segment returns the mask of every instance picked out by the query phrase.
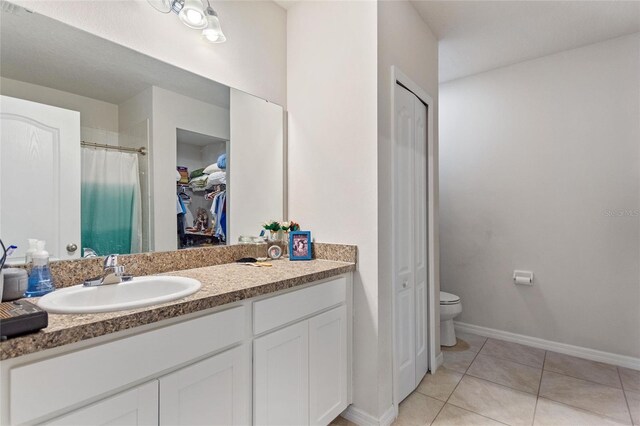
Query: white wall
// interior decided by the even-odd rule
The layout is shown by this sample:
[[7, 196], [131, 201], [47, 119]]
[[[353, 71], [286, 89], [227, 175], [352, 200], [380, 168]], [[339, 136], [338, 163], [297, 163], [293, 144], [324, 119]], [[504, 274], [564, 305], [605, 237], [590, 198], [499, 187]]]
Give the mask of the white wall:
[[222, 44], [210, 44], [203, 41], [200, 32], [185, 27], [174, 14], [163, 14], [154, 10], [145, 0], [101, 1], [63, 0], [17, 0], [15, 3], [50, 17], [208, 78], [253, 94], [284, 106], [286, 101], [286, 11], [272, 1], [218, 1], [213, 4], [220, 17], [222, 27], [227, 37], [227, 42]]
[[152, 90], [152, 140], [151, 144], [152, 180], [152, 208], [154, 243], [153, 249], [159, 251], [176, 250], [176, 219], [175, 210], [176, 194], [175, 171], [177, 163], [177, 155], [176, 146], [177, 136], [176, 132], [178, 128], [195, 132], [225, 140], [229, 140], [229, 110], [197, 100], [154, 86]]
[[259, 235], [263, 221], [272, 219], [279, 220], [283, 217], [284, 195], [284, 147], [283, 143], [284, 133], [284, 115], [282, 107], [238, 90], [231, 89], [230, 98], [230, 130], [229, 157], [227, 163], [227, 221], [229, 225], [227, 231], [227, 242], [236, 243], [241, 235]]
[[[118, 106], [110, 103], [42, 86], [2, 77], [0, 79], [0, 92], [4, 95], [23, 99], [44, 104], [81, 112], [81, 127], [89, 129], [101, 130], [105, 133], [110, 132], [118, 133]], [[86, 139], [95, 139], [88, 136], [93, 135], [88, 135]], [[115, 144], [117, 146], [117, 134]], [[94, 141], [96, 142], [103, 143], [102, 141]], [[109, 143], [114, 143], [110, 139]], [[83, 133], [82, 138], [86, 137]], [[108, 143], [105, 139], [104, 143]]]
[[[632, 357], [640, 357], [640, 265], [640, 38], [638, 34], [568, 51], [446, 83], [440, 86], [441, 192], [441, 287], [462, 297], [463, 311], [459, 321]], [[513, 285], [513, 269], [533, 270], [536, 278], [533, 287]]]
[[150, 145], [152, 114], [152, 88], [150, 87], [118, 105], [118, 122], [120, 137], [120, 145], [135, 148], [146, 147], [147, 155], [138, 155], [142, 206], [142, 251], [146, 252], [152, 249], [154, 243], [153, 226], [153, 218], [151, 212], [151, 159], [152, 153], [150, 149]]
[[176, 156], [177, 166], [187, 167], [190, 173], [195, 170], [206, 167], [217, 161], [218, 157], [226, 152], [226, 143], [222, 141], [218, 142], [212, 142], [211, 144], [203, 146], [186, 143], [179, 140], [178, 139]]
[[289, 124], [288, 155], [289, 217], [311, 231], [315, 240], [326, 242], [357, 244], [359, 253], [358, 268], [354, 278], [354, 405], [378, 418], [378, 396], [377, 373], [378, 369], [377, 240], [377, 64], [376, 40], [377, 24], [377, 7], [375, 2], [298, 2], [288, 9], [287, 30], [288, 120]]
[[[429, 148], [429, 153], [437, 165], [437, 151], [438, 47], [438, 41], [409, 1], [379, 1], [378, 6], [378, 199], [378, 219], [379, 305], [380, 365], [378, 370], [380, 386], [379, 405], [383, 409], [390, 405], [392, 398], [392, 351], [393, 347], [392, 330], [392, 287], [391, 242], [392, 205], [391, 201], [392, 185], [391, 155], [392, 149], [391, 120], [392, 115], [391, 106], [391, 66], [395, 65], [433, 98], [434, 108], [434, 139], [433, 143]], [[436, 294], [439, 294], [438, 272], [436, 269]], [[436, 352], [440, 352], [438, 334]], [[437, 209], [438, 195], [434, 194]], [[437, 247], [437, 235], [434, 235]], [[439, 257], [436, 251], [436, 263]], [[439, 312], [434, 316], [439, 319]], [[438, 187], [436, 181], [433, 186]], [[439, 331], [439, 325], [435, 328]]]

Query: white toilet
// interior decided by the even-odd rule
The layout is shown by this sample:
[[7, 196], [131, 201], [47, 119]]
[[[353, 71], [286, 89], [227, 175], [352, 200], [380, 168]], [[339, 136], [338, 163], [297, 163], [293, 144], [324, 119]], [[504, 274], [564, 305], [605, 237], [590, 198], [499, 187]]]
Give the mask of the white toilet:
[[462, 312], [462, 307], [460, 298], [456, 295], [441, 291], [440, 294], [440, 332], [441, 330], [440, 343], [443, 346], [456, 346], [456, 339], [453, 320], [456, 317]]

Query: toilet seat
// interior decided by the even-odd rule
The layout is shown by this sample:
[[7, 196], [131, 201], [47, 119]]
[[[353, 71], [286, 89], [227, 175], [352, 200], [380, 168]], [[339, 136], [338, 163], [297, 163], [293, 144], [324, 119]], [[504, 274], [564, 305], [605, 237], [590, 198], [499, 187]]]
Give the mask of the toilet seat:
[[456, 295], [449, 293], [441, 291], [440, 294], [440, 304], [443, 305], [449, 305], [456, 304], [460, 302], [460, 298]]

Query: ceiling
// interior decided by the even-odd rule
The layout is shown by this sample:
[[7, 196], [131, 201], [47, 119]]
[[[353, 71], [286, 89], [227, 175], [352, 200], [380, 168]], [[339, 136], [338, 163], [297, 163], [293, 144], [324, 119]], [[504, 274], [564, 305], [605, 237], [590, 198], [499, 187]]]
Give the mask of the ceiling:
[[176, 134], [178, 144], [179, 143], [183, 143], [203, 147], [215, 143], [225, 143], [226, 140], [211, 136], [191, 131], [178, 128]]
[[640, 31], [640, 1], [437, 1], [411, 0], [415, 8], [439, 40], [439, 80], [443, 82], [594, 43]]
[[39, 14], [29, 12], [19, 7], [6, 7], [8, 2], [3, 2], [0, 18], [0, 74], [4, 77], [68, 92], [118, 105], [151, 86], [157, 86], [205, 102], [229, 109], [230, 90], [227, 86], [189, 72]]

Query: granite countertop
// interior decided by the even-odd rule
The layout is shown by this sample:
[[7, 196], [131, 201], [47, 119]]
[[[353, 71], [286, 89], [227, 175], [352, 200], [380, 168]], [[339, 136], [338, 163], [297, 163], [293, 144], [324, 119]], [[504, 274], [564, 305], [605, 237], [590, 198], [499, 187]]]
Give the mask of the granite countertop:
[[273, 261], [273, 267], [252, 267], [244, 264], [232, 263], [166, 273], [159, 275], [172, 275], [198, 279], [202, 284], [201, 290], [192, 295], [175, 301], [133, 310], [94, 314], [49, 314], [49, 326], [38, 332], [0, 342], [0, 361], [124, 330], [254, 297], [267, 294], [350, 272], [355, 271], [356, 267], [355, 263], [316, 259], [311, 261], [293, 262], [285, 259]]

